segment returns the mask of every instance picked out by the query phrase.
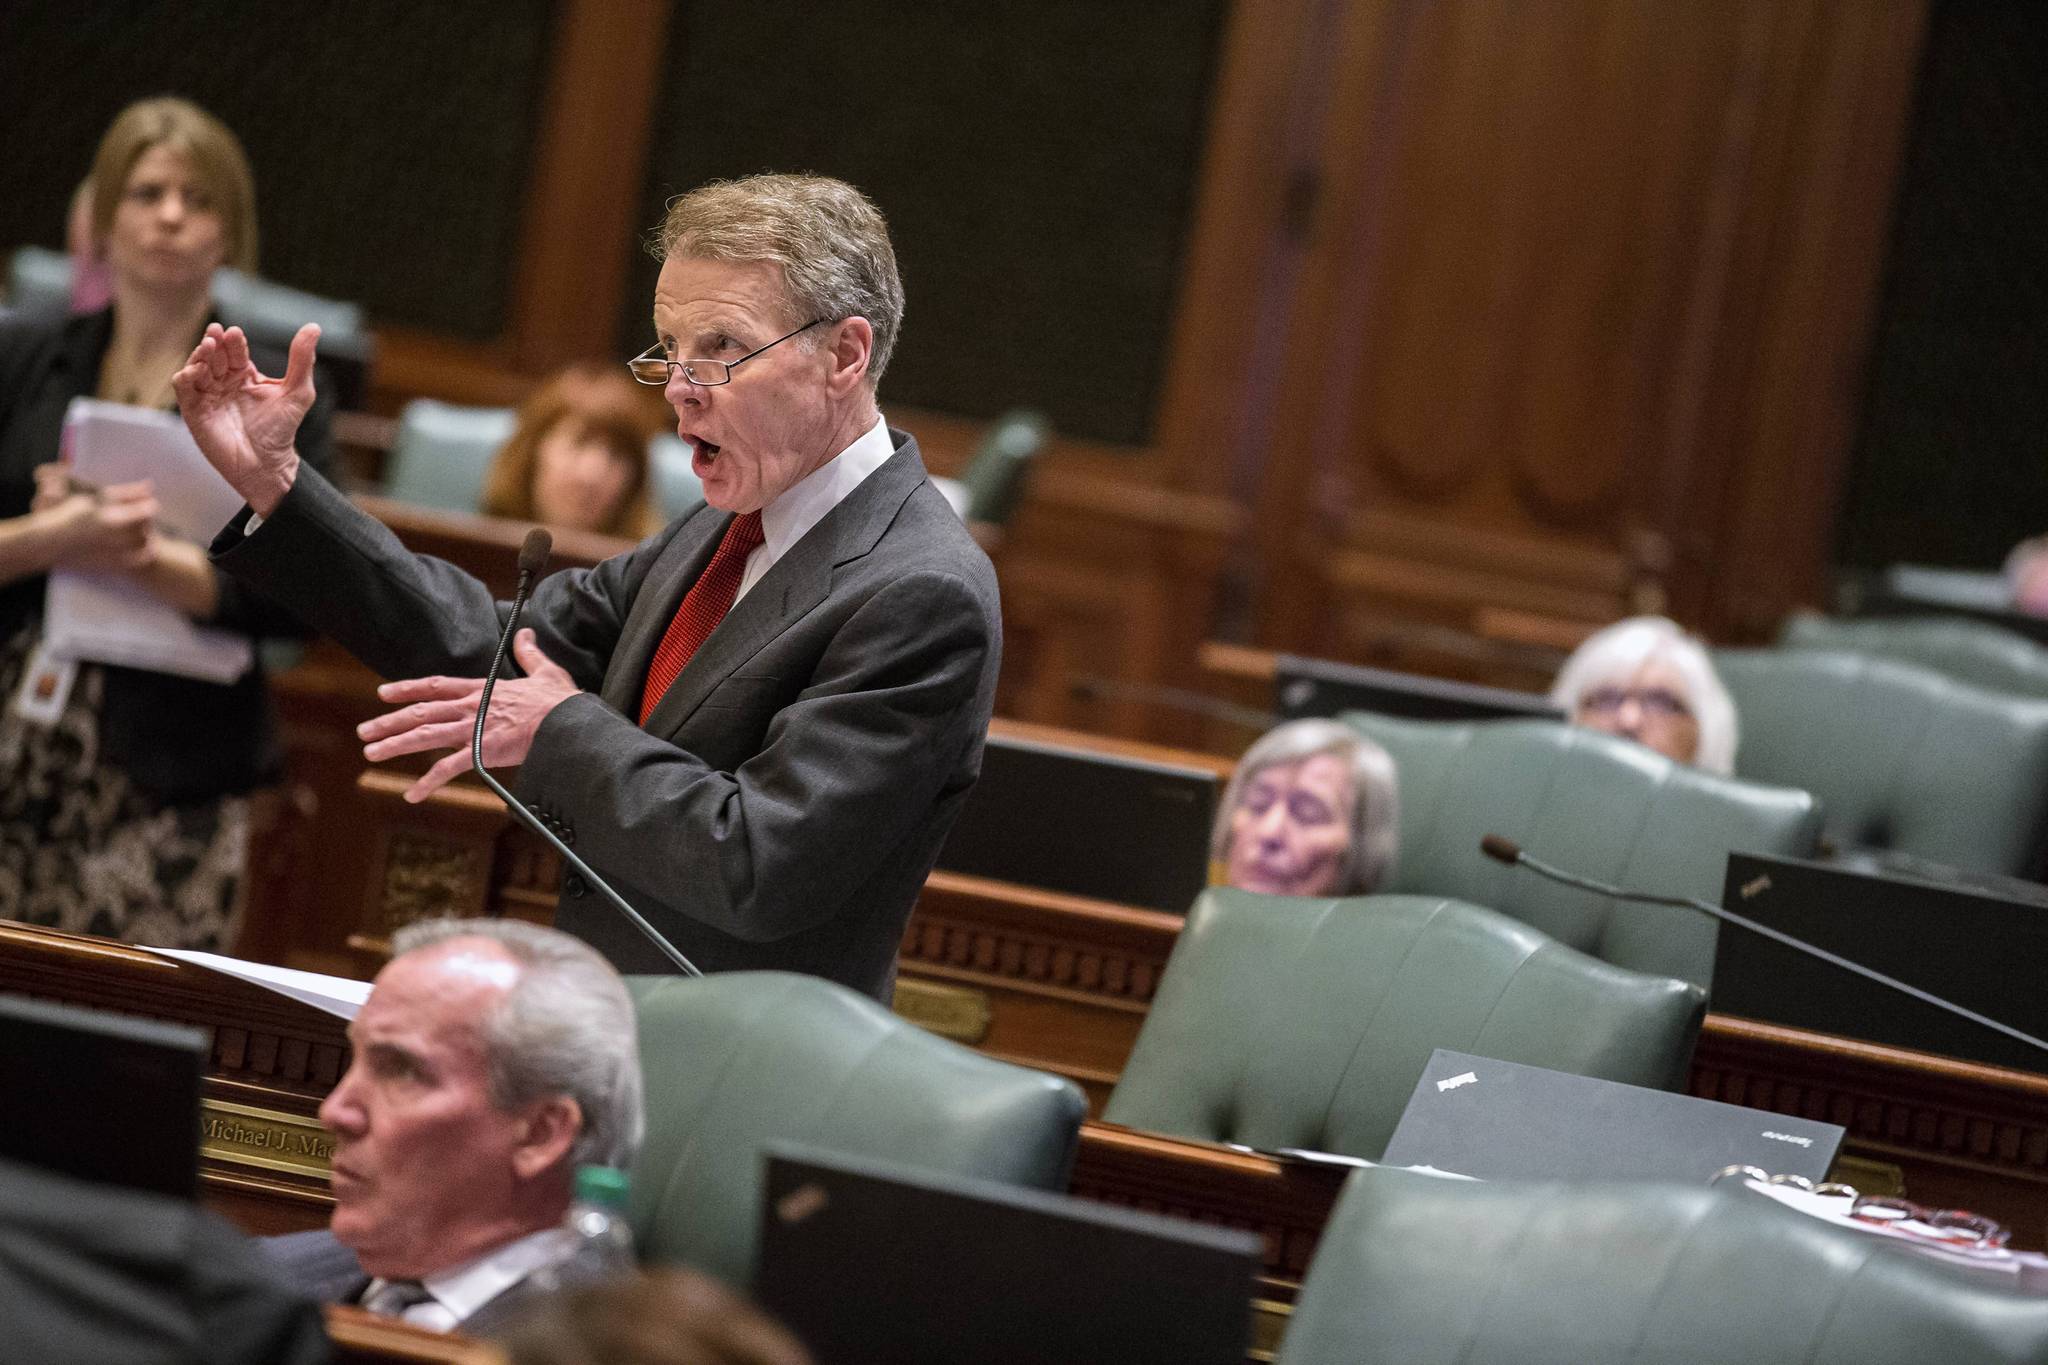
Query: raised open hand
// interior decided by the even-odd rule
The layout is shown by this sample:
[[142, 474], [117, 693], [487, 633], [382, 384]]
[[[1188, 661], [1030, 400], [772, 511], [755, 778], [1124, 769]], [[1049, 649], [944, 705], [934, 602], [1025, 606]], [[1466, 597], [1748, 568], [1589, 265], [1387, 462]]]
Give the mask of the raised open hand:
[[309, 323], [299, 329], [290, 346], [286, 372], [282, 379], [267, 378], [254, 367], [242, 329], [213, 323], [173, 381], [183, 419], [206, 458], [256, 512], [268, 518], [296, 479], [299, 457], [294, 444], [298, 429], [314, 400], [313, 368], [320, 327]]

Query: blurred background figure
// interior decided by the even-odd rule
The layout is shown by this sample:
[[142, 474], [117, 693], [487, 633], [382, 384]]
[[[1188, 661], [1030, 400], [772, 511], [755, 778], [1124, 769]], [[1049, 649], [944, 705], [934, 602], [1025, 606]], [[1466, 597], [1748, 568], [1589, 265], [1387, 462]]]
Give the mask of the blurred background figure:
[[1212, 860], [1224, 864], [1224, 882], [1237, 888], [1270, 894], [1305, 896], [1363, 895], [1371, 892], [1385, 876], [1398, 843], [1397, 775], [1391, 757], [1377, 744], [1334, 720], [1306, 719], [1282, 724], [1258, 740], [1240, 760], [1223, 795], [1212, 843]]
[[673, 425], [667, 408], [617, 366], [578, 365], [563, 370], [534, 392], [521, 408], [514, 433], [495, 457], [486, 476], [480, 509], [488, 515], [536, 522], [557, 529], [592, 532], [637, 539], [661, 527], [662, 521], [649, 499], [650, 441]]
[[566, 1293], [539, 1307], [500, 1342], [512, 1365], [813, 1365], [813, 1358], [791, 1333], [718, 1281], [693, 1270], [666, 1267], [631, 1280]]
[[[60, 567], [122, 575], [196, 620], [257, 635], [294, 631], [290, 618], [216, 575], [202, 547], [162, 533], [147, 484], [85, 490], [71, 483], [59, 462], [65, 410], [74, 398], [90, 397], [147, 408], [171, 407], [171, 380], [212, 316], [211, 282], [222, 264], [254, 267], [257, 235], [252, 178], [243, 148], [227, 128], [188, 101], [152, 98], [118, 114], [100, 144], [89, 181], [90, 255], [106, 263], [111, 306], [71, 317], [16, 317], [0, 322], [0, 696], [15, 699], [40, 641], [46, 573]], [[276, 778], [281, 761], [260, 669], [229, 685], [85, 663], [49, 695], [46, 717], [31, 722], [12, 701], [0, 715], [0, 916], [157, 945], [230, 947], [249, 830], [249, 791]], [[325, 404], [309, 415], [298, 448], [317, 467], [329, 462]], [[39, 677], [66, 676], [39, 666]]]
[[2018, 610], [2034, 615], [2048, 616], [2048, 534], [2023, 541], [2009, 555], [2004, 567], [2004, 573], [2013, 590], [2014, 603]]
[[1720, 775], [1732, 775], [1738, 737], [1736, 712], [1732, 699], [1715, 672], [1701, 643], [1667, 618], [1646, 616], [1629, 618], [1594, 633], [1577, 648], [1560, 671], [1549, 695], [1577, 724], [1632, 739], [1674, 759]]

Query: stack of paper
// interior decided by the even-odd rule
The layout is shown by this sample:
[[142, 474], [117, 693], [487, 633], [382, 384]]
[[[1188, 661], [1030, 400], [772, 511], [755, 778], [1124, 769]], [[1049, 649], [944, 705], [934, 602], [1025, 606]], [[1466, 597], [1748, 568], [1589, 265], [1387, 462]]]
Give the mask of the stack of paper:
[[[237, 633], [198, 626], [176, 609], [122, 576], [59, 569], [49, 575], [44, 624], [44, 646], [60, 657], [127, 666], [228, 684], [247, 672], [254, 658], [250, 640]], [[205, 544], [238, 511], [242, 500], [208, 464], [179, 418], [168, 413], [80, 398], [67, 411], [65, 444], [74, 479], [97, 487], [149, 479], [160, 506], [160, 529]]]

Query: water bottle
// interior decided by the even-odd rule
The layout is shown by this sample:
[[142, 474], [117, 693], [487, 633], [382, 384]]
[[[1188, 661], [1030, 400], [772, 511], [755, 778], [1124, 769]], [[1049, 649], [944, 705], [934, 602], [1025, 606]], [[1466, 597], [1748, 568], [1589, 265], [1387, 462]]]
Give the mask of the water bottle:
[[613, 1166], [579, 1166], [575, 1171], [575, 1196], [561, 1225], [575, 1240], [575, 1265], [594, 1279], [617, 1279], [633, 1273], [637, 1264], [633, 1258], [633, 1224], [627, 1223], [627, 1197], [634, 1187], [626, 1173]]

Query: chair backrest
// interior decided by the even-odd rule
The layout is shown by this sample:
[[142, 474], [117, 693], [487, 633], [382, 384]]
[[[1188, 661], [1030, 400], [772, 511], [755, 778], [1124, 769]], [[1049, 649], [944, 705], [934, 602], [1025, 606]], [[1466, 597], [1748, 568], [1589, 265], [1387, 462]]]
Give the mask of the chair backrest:
[[467, 512], [477, 511], [490, 460], [511, 435], [517, 422], [512, 409], [459, 406], [430, 399], [413, 399], [401, 411], [395, 436], [385, 463], [384, 490], [388, 495], [420, 506]]
[[2017, 697], [1961, 684], [1928, 669], [1842, 651], [1724, 649], [1713, 652], [1714, 665], [1735, 699], [1742, 726], [1737, 773], [1757, 781], [1804, 785], [1823, 802], [1827, 834], [1838, 845], [1894, 849], [1968, 870], [2023, 876], [2032, 869], [2048, 815], [2048, 700]]
[[33, 245], [16, 248], [9, 258], [7, 295], [9, 304], [24, 313], [37, 314], [62, 313], [69, 307], [72, 272], [70, 256], [52, 249]]
[[1064, 1187], [1086, 1105], [1072, 1082], [991, 1059], [919, 1029], [863, 996], [815, 977], [747, 971], [700, 978], [628, 978], [638, 1012], [648, 1114], [647, 1139], [634, 1171], [633, 1222], [639, 1250], [650, 1262], [683, 1261], [742, 1286], [750, 1279], [755, 1257], [764, 1142], [793, 1142], [950, 1173], [1051, 1190]]
[[962, 470], [960, 480], [968, 494], [963, 519], [1002, 526], [1008, 523], [1022, 497], [1032, 459], [1044, 448], [1052, 432], [1048, 418], [1037, 412], [1018, 408], [998, 417]]
[[1713, 921], [1695, 911], [1624, 903], [1559, 886], [1485, 858], [1478, 849], [1482, 835], [1495, 832], [1564, 869], [1632, 889], [1716, 900], [1721, 896], [1727, 853], [1737, 850], [1803, 856], [1814, 851], [1820, 824], [1815, 802], [1807, 793], [1720, 777], [1665, 758], [1641, 745], [1556, 721], [1425, 722], [1352, 711], [1341, 718], [1385, 747], [1397, 764], [1400, 796], [1400, 846], [1383, 890], [1456, 897], [1521, 919], [1570, 946], [1626, 968], [1681, 978], [1704, 987], [1711, 981], [1718, 929]]
[[1687, 983], [1619, 968], [1572, 950], [1519, 922], [1477, 907], [1439, 898], [1392, 895], [1331, 899], [1277, 897], [1214, 887], [1197, 899], [1165, 969], [1158, 992], [1104, 1116], [1110, 1121], [1181, 1136], [1269, 1148], [1300, 1147], [1378, 1159], [1434, 1049], [1444, 1048], [1645, 1086], [1672, 1088], [1682, 1081], [1704, 1012], [1704, 991]]
[[1384, 1167], [1354, 1173], [1322, 1235], [1278, 1356], [1283, 1365], [1695, 1365], [1712, 1360], [1761, 1365], [1967, 1365], [2048, 1360], [2048, 1297], [2018, 1293], [1998, 1273], [1959, 1268], [1787, 1208], [1749, 1190], [1678, 1185], [1460, 1182]]
[[1801, 612], [1788, 617], [1777, 641], [1780, 647], [1834, 650], [1865, 654], [1931, 669], [1953, 680], [1994, 691], [2048, 700], [2048, 647], [1999, 627], [1959, 617], [1877, 617], [1846, 619]]

